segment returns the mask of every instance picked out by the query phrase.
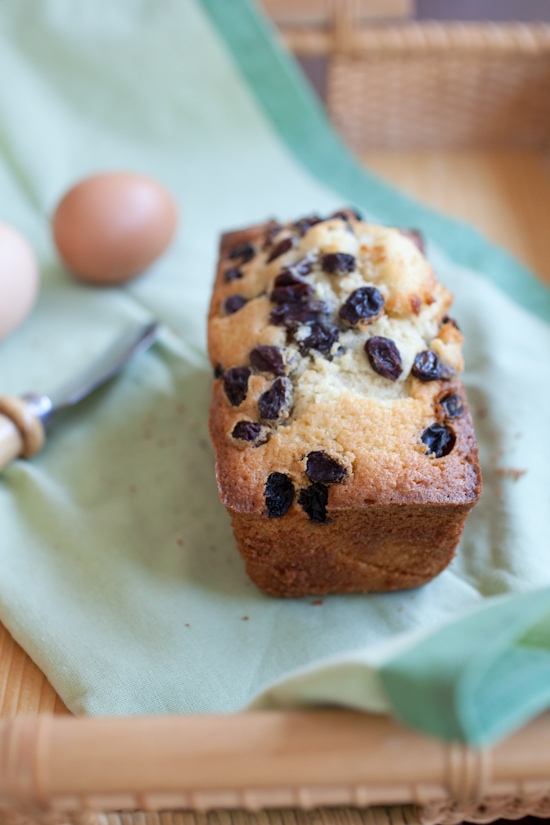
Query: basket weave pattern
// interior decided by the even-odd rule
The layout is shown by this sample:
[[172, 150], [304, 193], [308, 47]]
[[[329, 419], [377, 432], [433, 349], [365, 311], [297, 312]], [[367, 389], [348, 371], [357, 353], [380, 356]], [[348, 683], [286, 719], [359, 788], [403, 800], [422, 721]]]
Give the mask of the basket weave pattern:
[[505, 146], [546, 147], [550, 141], [550, 25], [427, 23], [363, 26], [356, 17], [356, 3], [352, 0], [340, 0], [335, 6], [330, 30], [300, 28], [285, 31], [287, 43], [297, 54], [324, 55], [328, 58], [327, 85], [327, 104], [330, 115], [347, 142], [358, 152], [381, 148], [401, 149], [409, 148]]
[[530, 816], [535, 817], [550, 818], [550, 783], [537, 794], [492, 796], [475, 805], [460, 805], [456, 803], [427, 805], [417, 811], [418, 820], [424, 825], [457, 825], [464, 821], [475, 823], [490, 823], [500, 819], [506, 819], [515, 820]]
[[[402, 30], [386, 30], [374, 49], [365, 38], [358, 55], [334, 54], [329, 72], [328, 105], [333, 119], [348, 141], [358, 150], [380, 147], [396, 149], [413, 146], [427, 147], [512, 145], [519, 146], [544, 146], [550, 138], [550, 36], [543, 32], [531, 51], [526, 49], [515, 28], [503, 31], [506, 43], [499, 42], [493, 30], [464, 32], [463, 27], [411, 26]], [[392, 40], [391, 34], [400, 34], [399, 40]], [[468, 43], [469, 34], [474, 40]]]

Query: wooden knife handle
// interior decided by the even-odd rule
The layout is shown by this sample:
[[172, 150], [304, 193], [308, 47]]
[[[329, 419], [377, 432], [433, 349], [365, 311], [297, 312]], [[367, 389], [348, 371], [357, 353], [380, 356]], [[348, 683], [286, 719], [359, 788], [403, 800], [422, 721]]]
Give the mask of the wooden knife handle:
[[29, 458], [42, 448], [45, 438], [45, 434], [42, 422], [33, 414], [29, 405], [22, 399], [12, 396], [5, 396], [0, 399], [0, 471], [15, 459], [19, 457]]

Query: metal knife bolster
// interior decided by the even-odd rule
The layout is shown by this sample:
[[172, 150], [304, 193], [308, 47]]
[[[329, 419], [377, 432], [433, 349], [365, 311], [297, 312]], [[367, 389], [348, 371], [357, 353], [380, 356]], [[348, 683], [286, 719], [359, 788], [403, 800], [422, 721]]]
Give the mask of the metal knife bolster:
[[54, 411], [54, 406], [52, 401], [48, 396], [31, 393], [22, 396], [22, 400], [26, 402], [32, 415], [40, 421], [45, 428], [46, 428]]
[[153, 344], [157, 335], [158, 325], [155, 321], [140, 326], [123, 335], [94, 363], [70, 382], [50, 395], [30, 393], [20, 397], [5, 396], [0, 398], [0, 471], [19, 455], [28, 458], [40, 450], [44, 442], [45, 431], [50, 424], [55, 413], [62, 409], [75, 405], [120, 372], [132, 356], [146, 349]]

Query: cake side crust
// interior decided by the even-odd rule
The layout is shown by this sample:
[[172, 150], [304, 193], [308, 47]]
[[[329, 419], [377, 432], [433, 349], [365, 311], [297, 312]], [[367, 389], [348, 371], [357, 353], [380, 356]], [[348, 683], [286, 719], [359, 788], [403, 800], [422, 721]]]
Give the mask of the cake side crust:
[[283, 519], [266, 523], [261, 516], [231, 512], [232, 524], [240, 553], [245, 563], [248, 574], [259, 588], [272, 595], [280, 597], [297, 597], [334, 594], [378, 592], [411, 589], [427, 583], [444, 570], [452, 560], [472, 503], [460, 505], [371, 505], [355, 510], [343, 510], [332, 513], [327, 524], [313, 526], [296, 510]]

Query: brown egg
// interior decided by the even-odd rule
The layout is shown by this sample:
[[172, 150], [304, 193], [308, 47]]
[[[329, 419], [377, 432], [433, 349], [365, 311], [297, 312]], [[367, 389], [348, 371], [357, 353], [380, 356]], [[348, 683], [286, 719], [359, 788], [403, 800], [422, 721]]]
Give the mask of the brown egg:
[[99, 174], [85, 179], [69, 190], [58, 204], [52, 219], [53, 236], [60, 256], [70, 271], [78, 278], [92, 284], [105, 285], [122, 283], [140, 274], [164, 252], [173, 238], [177, 223], [177, 207], [170, 193], [153, 179], [133, 173], [118, 172]]

